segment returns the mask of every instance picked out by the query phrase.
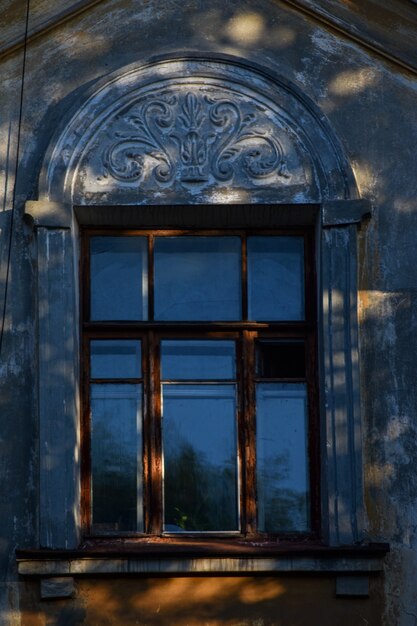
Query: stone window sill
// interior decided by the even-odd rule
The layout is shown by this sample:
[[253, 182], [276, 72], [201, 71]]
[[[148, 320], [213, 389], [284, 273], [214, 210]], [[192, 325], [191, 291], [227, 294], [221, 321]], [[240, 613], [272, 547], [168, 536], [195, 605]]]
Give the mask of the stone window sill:
[[117, 575], [188, 575], [199, 574], [216, 575], [227, 574], [246, 575], [276, 573], [377, 573], [383, 569], [383, 558], [389, 550], [388, 544], [381, 543], [356, 546], [332, 547], [317, 545], [298, 545], [246, 542], [222, 542], [208, 543], [200, 542], [187, 545], [183, 542], [159, 543], [139, 541], [130, 543], [104, 542], [88, 545], [77, 550], [48, 550], [44, 549], [20, 550], [16, 552], [19, 574], [27, 576], [66, 576], [110, 574]]

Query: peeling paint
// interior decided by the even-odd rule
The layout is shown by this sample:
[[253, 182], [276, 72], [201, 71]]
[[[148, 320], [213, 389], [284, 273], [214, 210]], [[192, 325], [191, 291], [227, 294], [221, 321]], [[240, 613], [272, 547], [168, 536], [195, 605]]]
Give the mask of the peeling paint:
[[339, 40], [335, 37], [318, 29], [311, 35], [312, 43], [320, 49], [321, 51], [332, 54], [336, 54], [340, 49], [340, 44]]

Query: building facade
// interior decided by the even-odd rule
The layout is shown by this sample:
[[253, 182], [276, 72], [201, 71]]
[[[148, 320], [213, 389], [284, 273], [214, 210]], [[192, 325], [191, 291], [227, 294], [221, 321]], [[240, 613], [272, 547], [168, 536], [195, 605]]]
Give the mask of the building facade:
[[412, 0], [364, 3], [298, 0], [220, 3], [105, 0], [61, 3], [58, 9], [41, 0], [28, 3], [5, 2], [0, 53], [2, 96], [0, 107], [2, 213], [0, 217], [1, 396], [1, 624], [26, 626], [96, 624], [275, 626], [310, 624], [412, 626], [417, 618], [415, 586], [417, 493], [415, 454], [414, 328], [416, 324], [414, 221], [416, 205], [416, 6]]

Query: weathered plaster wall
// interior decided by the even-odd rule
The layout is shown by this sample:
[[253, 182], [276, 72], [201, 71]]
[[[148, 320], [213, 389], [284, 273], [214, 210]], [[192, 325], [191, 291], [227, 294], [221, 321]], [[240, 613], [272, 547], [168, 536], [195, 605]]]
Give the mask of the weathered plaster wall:
[[[304, 624], [330, 626], [336, 623], [343, 626], [379, 625], [380, 600], [377, 581], [371, 578], [371, 599], [335, 599], [334, 594], [334, 581], [331, 577], [313, 578], [298, 576], [291, 578], [280, 577], [210, 578], [178, 578], [120, 579], [116, 581], [89, 579], [80, 579], [77, 583], [76, 598], [39, 602], [37, 585], [27, 582], [22, 595], [22, 626], [46, 626], [50, 624], [78, 626], [82, 624], [106, 626], [145, 624], [149, 626], [165, 626], [170, 623], [179, 626], [291, 626]], [[301, 606], [301, 613], [308, 617], [306, 621], [300, 615]]]
[[34, 350], [35, 336], [34, 320], [31, 313], [34, 288], [31, 260], [30, 242], [31, 238], [22, 221], [22, 211], [15, 211], [13, 222], [13, 239], [9, 238], [15, 187], [20, 95], [21, 89], [22, 52], [4, 60], [0, 71], [3, 93], [7, 93], [7, 97], [2, 97], [0, 108], [0, 208], [0, 228], [5, 235], [1, 249], [0, 294], [0, 309], [3, 314], [4, 296], [7, 290], [7, 307], [4, 313], [4, 331], [1, 339], [0, 372], [0, 507], [1, 514], [0, 547], [0, 623], [8, 626], [19, 623], [19, 591], [15, 581], [14, 548], [22, 542], [26, 544], [36, 540], [37, 512], [37, 423], [32, 410], [36, 407]]
[[[374, 216], [361, 230], [360, 295], [362, 399], [366, 457], [366, 489], [370, 540], [390, 540], [393, 553], [388, 557], [385, 582], [385, 626], [413, 626], [417, 620], [417, 600], [414, 583], [417, 573], [417, 537], [416, 396], [414, 380], [417, 363], [414, 338], [417, 321], [416, 277], [417, 183], [415, 156], [417, 141], [417, 78], [386, 64], [287, 7], [274, 0], [211, 2], [164, 0], [106, 0], [32, 43], [27, 52], [23, 115], [5, 329], [2, 350], [0, 482], [1, 486], [0, 563], [4, 595], [1, 605], [3, 624], [19, 623], [18, 611], [14, 618], [10, 607], [18, 607], [14, 554], [15, 547], [33, 546], [37, 540], [37, 441], [33, 299], [33, 268], [30, 260], [31, 234], [22, 221], [24, 199], [35, 199], [41, 159], [62, 116], [83, 102], [83, 94], [95, 81], [131, 63], [139, 63], [155, 55], [169, 55], [184, 50], [235, 55], [277, 73], [298, 85], [324, 112], [351, 161], [361, 194], [374, 202]], [[22, 57], [21, 51], [1, 60], [0, 143], [0, 209], [12, 208]], [[96, 623], [93, 583], [80, 583], [80, 601], [91, 625]], [[51, 605], [42, 613], [25, 616], [21, 624], [53, 624], [58, 610]], [[311, 579], [308, 584], [320, 596], [328, 583]], [[9, 1], [10, 27], [18, 30], [15, 7]], [[365, 617], [371, 625], [380, 623], [371, 607]], [[240, 623], [225, 612], [222, 623]], [[208, 623], [219, 624], [220, 616], [208, 616]], [[104, 582], [99, 584], [103, 594], [111, 594]]]

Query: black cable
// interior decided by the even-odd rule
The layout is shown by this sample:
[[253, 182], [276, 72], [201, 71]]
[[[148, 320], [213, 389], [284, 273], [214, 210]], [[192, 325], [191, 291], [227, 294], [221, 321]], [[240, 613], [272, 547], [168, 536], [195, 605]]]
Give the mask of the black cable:
[[13, 229], [14, 225], [15, 207], [17, 183], [18, 179], [20, 148], [21, 134], [23, 107], [25, 75], [26, 71], [27, 48], [30, 5], [30, 0], [27, 0], [24, 42], [22, 68], [22, 75], [20, 95], [20, 103], [16, 149], [16, 154], [14, 184], [12, 196], [12, 202], [8, 248], [6, 271], [3, 308], [2, 315], [2, 322], [0, 336], [0, 356], [1, 356], [5, 326], [8, 289], [10, 271]]

